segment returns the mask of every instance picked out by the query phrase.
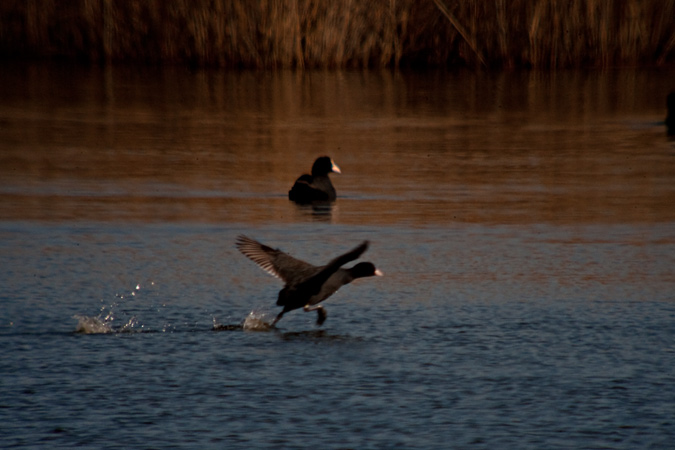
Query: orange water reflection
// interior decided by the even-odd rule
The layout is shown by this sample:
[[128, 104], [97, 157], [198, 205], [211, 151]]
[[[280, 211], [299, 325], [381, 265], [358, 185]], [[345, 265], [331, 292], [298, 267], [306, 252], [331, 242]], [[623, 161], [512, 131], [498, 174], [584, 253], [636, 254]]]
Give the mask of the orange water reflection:
[[[0, 74], [0, 220], [182, 221], [259, 223], [322, 220], [350, 224], [406, 224], [414, 226], [458, 222], [499, 223], [640, 223], [675, 221], [675, 145], [666, 139], [663, 121], [665, 96], [675, 72], [654, 71], [476, 74], [472, 73], [312, 72], [190, 72], [179, 69], [105, 69], [47, 65], [10, 66]], [[308, 170], [316, 155], [332, 155], [344, 173], [333, 177], [339, 198], [331, 214], [295, 206], [285, 196], [295, 177]]]

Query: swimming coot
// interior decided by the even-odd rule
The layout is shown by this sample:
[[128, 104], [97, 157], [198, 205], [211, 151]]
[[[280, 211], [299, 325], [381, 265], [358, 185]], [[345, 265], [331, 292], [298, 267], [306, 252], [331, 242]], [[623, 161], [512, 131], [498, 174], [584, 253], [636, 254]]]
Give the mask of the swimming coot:
[[323, 266], [315, 266], [291, 256], [278, 249], [274, 249], [258, 242], [241, 234], [237, 239], [236, 246], [241, 252], [264, 270], [285, 282], [285, 286], [279, 293], [276, 305], [285, 307], [269, 326], [274, 326], [286, 312], [301, 308], [307, 312], [316, 310], [318, 314], [317, 324], [321, 325], [326, 319], [326, 311], [319, 303], [326, 299], [343, 286], [358, 278], [383, 275], [372, 263], [363, 262], [346, 269], [341, 266], [360, 257], [368, 249], [368, 240], [352, 250], [335, 258]]
[[315, 202], [331, 202], [336, 200], [336, 193], [328, 174], [332, 172], [337, 173], [341, 173], [339, 168], [329, 156], [323, 156], [316, 159], [312, 167], [311, 175], [305, 174], [298, 178], [289, 192], [289, 199], [297, 203], [304, 204]]
[[667, 116], [665, 120], [667, 131], [668, 136], [675, 136], [675, 92], [671, 92], [667, 97]]

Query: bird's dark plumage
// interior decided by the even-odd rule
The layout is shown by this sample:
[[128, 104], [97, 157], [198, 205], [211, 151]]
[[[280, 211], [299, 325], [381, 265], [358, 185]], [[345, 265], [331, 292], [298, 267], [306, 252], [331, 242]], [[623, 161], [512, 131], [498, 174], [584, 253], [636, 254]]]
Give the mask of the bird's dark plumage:
[[311, 175], [305, 174], [298, 178], [289, 192], [289, 199], [297, 203], [306, 204], [316, 202], [331, 202], [336, 200], [336, 192], [329, 177], [330, 172], [341, 173], [339, 168], [329, 156], [321, 156], [313, 163]]
[[360, 257], [368, 249], [368, 241], [364, 242], [352, 250], [335, 258], [323, 266], [316, 266], [295, 258], [278, 249], [274, 249], [241, 234], [237, 239], [236, 246], [242, 253], [257, 264], [264, 270], [285, 282], [285, 286], [279, 293], [277, 305], [285, 307], [272, 324], [273, 326], [286, 312], [296, 309], [302, 308], [306, 311], [318, 310], [318, 324], [322, 324], [326, 317], [325, 311], [319, 303], [326, 299], [344, 285], [358, 278], [381, 275], [372, 263], [361, 263], [346, 269], [341, 266]]
[[675, 91], [668, 94], [666, 102], [667, 104], [667, 116], [665, 120], [667, 131], [668, 136], [675, 136]]

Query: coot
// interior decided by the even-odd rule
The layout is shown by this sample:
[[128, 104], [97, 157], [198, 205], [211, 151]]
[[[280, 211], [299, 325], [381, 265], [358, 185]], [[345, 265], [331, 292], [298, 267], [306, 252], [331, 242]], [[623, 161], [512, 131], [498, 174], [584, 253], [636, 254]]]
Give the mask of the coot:
[[329, 156], [323, 156], [316, 159], [312, 167], [311, 175], [304, 174], [297, 179], [288, 194], [289, 199], [297, 203], [304, 204], [315, 202], [331, 202], [336, 200], [336, 192], [328, 175], [330, 172], [341, 173], [339, 168]]
[[667, 97], [667, 116], [665, 121], [667, 128], [667, 132], [668, 136], [675, 136], [675, 92], [671, 92]]
[[320, 326], [326, 319], [325, 309], [318, 304], [334, 293], [341, 287], [358, 278], [383, 275], [372, 263], [363, 262], [346, 269], [341, 266], [360, 257], [368, 249], [368, 241], [365, 241], [351, 251], [335, 258], [323, 266], [316, 266], [295, 258], [278, 249], [274, 249], [241, 234], [237, 239], [236, 246], [243, 254], [260, 266], [263, 270], [285, 282], [285, 287], [280, 291], [276, 305], [285, 307], [269, 326], [274, 326], [286, 312], [301, 308], [307, 312], [316, 310], [318, 314], [317, 322]]

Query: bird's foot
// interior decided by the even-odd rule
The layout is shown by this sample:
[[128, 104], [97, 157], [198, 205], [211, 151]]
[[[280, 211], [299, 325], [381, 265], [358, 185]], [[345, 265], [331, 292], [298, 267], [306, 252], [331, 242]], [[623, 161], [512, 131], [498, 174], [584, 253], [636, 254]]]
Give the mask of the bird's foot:
[[320, 308], [318, 309], [317, 310], [317, 316], [318, 314], [317, 321], [317, 325], [322, 325], [325, 321], [327, 317], [327, 314], [324, 308]]

